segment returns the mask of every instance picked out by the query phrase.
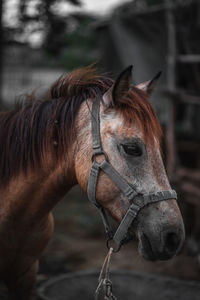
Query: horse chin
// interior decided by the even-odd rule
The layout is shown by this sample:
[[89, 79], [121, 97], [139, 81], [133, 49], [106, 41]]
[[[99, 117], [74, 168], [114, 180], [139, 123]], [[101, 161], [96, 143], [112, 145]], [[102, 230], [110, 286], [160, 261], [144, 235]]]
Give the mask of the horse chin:
[[174, 255], [169, 254], [155, 253], [152, 248], [150, 243], [147, 237], [143, 234], [141, 238], [139, 239], [138, 250], [139, 254], [146, 260], [152, 261], [161, 260], [166, 260], [171, 259]]

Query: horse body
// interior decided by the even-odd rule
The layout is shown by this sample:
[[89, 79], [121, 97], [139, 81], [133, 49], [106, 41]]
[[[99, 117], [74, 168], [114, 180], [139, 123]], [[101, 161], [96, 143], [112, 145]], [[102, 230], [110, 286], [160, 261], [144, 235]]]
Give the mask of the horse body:
[[[6, 283], [9, 289], [9, 300], [28, 300], [35, 282], [38, 266], [38, 260], [53, 232], [53, 219], [51, 213], [52, 209], [71, 187], [78, 183], [86, 191], [92, 162], [91, 109], [93, 101], [100, 101], [101, 136], [102, 144], [110, 162], [121, 175], [129, 182], [134, 184], [140, 194], [162, 191], [170, 188], [161, 157], [159, 143], [160, 128], [153, 109], [148, 101], [148, 92], [152, 89], [154, 81], [145, 83], [138, 87], [130, 87], [130, 70], [122, 73], [114, 84], [111, 80], [95, 74], [93, 69], [86, 68], [71, 73], [53, 85], [46, 101], [40, 101], [33, 97], [23, 106], [15, 111], [0, 114], [0, 151], [1, 155], [0, 166], [0, 199], [1, 203], [0, 216], [0, 276]], [[184, 230], [181, 215], [175, 200], [171, 199], [144, 207], [132, 225], [131, 230], [135, 232], [139, 241], [139, 251], [146, 259], [167, 259], [173, 256], [181, 247], [184, 237]], [[97, 201], [104, 207], [113, 218], [120, 222], [129, 206], [129, 202], [105, 173], [101, 172], [98, 179], [96, 194]], [[97, 155], [96, 160], [102, 162], [103, 156]]]
[[69, 167], [64, 169], [67, 175], [62, 174], [60, 167], [55, 166], [55, 170], [51, 165], [51, 172], [42, 172], [36, 176], [32, 174], [26, 176], [22, 174], [10, 181], [8, 185], [0, 190], [1, 200], [0, 231], [0, 278], [5, 281], [9, 289], [10, 295], [10, 299], [28, 299], [30, 292], [34, 286], [38, 267], [38, 260], [52, 235], [54, 225], [53, 218], [51, 211], [56, 204], [73, 185], [76, 184], [70, 171]]

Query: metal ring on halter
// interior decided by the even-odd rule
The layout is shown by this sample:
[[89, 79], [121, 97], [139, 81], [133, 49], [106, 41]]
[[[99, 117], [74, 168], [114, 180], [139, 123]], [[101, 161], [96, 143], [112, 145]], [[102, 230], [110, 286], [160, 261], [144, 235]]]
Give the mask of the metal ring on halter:
[[[113, 253], [116, 253], [120, 251], [122, 244], [122, 243], [118, 245], [117, 249], [114, 249], [112, 246], [113, 250]], [[107, 239], [106, 245], [109, 250], [111, 248], [109, 244], [109, 242], [113, 240], [113, 238], [108, 238], [110, 239]]]
[[108, 157], [106, 153], [103, 151], [102, 151], [98, 153], [93, 153], [91, 158], [92, 162], [96, 161], [95, 158], [96, 157], [102, 155], [103, 155], [105, 160], [108, 161]]

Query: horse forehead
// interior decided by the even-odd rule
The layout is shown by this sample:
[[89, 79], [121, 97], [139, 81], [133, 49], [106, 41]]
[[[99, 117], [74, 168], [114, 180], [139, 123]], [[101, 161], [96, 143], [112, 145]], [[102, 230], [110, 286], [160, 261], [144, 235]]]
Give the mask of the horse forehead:
[[101, 126], [102, 130], [106, 130], [108, 129], [114, 131], [112, 132], [116, 132], [120, 127], [123, 127], [124, 123], [124, 121], [122, 117], [118, 114], [115, 112], [111, 112], [108, 114], [103, 114], [101, 120]]
[[123, 115], [117, 114], [119, 113], [113, 111], [107, 114], [102, 114], [101, 119], [101, 129], [104, 134], [115, 134], [120, 137], [120, 136], [124, 136], [124, 135], [129, 138], [132, 138], [133, 136], [142, 137], [141, 133], [137, 124], [133, 124], [130, 126], [127, 125], [128, 122], [125, 121], [123, 117]]

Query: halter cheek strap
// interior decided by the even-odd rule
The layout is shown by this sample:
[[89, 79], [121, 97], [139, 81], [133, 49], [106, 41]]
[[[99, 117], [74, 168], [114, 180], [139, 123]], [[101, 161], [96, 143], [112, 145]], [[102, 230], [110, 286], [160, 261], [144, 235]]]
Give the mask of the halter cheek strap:
[[[92, 128], [92, 146], [93, 150], [92, 161], [92, 165], [89, 177], [87, 191], [88, 197], [91, 202], [99, 209], [107, 235], [108, 235], [109, 239], [113, 239], [117, 245], [123, 244], [127, 238], [128, 234], [128, 230], [132, 223], [135, 219], [142, 208], [149, 204], [171, 199], [177, 199], [177, 193], [173, 190], [161, 191], [156, 193], [148, 194], [141, 194], [137, 192], [136, 186], [131, 184], [117, 172], [109, 162], [107, 156], [102, 147], [100, 132], [100, 102], [94, 102], [92, 106], [92, 118], [91, 122]], [[114, 235], [109, 223], [108, 218], [104, 209], [96, 200], [96, 190], [97, 186], [98, 178], [100, 171], [102, 171], [112, 180], [122, 193], [126, 196], [130, 203], [130, 205], [116, 231]], [[99, 155], [104, 155], [105, 159], [100, 163], [96, 162], [95, 157]]]

